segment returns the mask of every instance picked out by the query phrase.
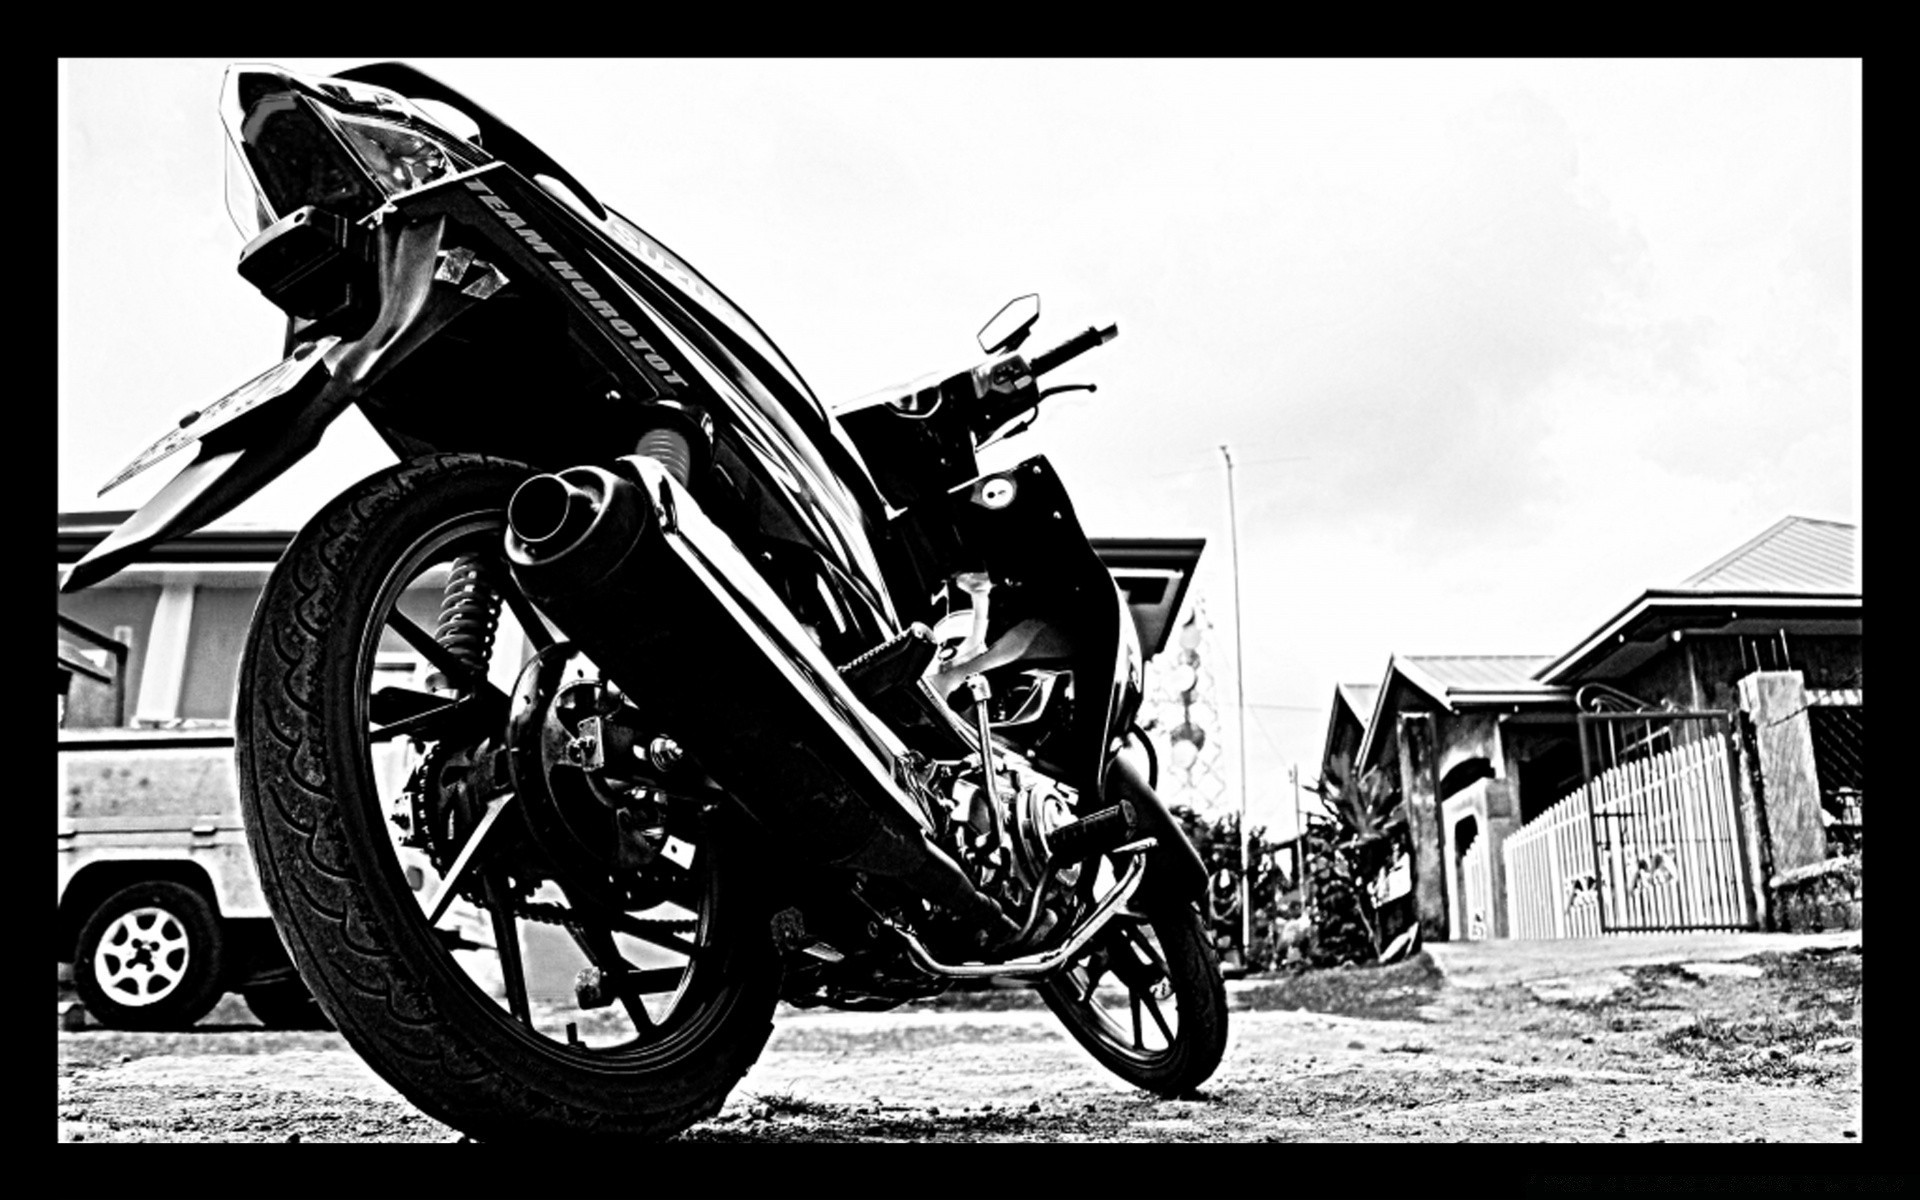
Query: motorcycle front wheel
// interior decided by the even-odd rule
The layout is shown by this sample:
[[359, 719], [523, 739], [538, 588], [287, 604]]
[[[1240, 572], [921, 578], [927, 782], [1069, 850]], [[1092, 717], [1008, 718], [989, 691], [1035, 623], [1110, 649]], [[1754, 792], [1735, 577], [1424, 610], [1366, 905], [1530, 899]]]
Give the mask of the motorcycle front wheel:
[[1037, 986], [1045, 1002], [1073, 1036], [1103, 1066], [1132, 1085], [1170, 1098], [1188, 1095], [1213, 1074], [1224, 1054], [1227, 1030], [1226, 995], [1217, 957], [1196, 907], [1164, 899], [1147, 909], [1122, 909], [1079, 958]]
[[[515, 793], [500, 748], [509, 697], [526, 654], [553, 646], [557, 635], [514, 588], [502, 555], [506, 503], [529, 467], [464, 454], [413, 460], [372, 476], [333, 501], [297, 536], [271, 575], [254, 616], [241, 666], [236, 713], [237, 772], [245, 824], [264, 890], [296, 966], [328, 1018], [376, 1071], [426, 1113], [481, 1140], [669, 1136], [714, 1113], [768, 1040], [780, 976], [748, 848], [729, 837], [724, 809], [678, 830], [685, 867], [664, 881], [554, 870], [525, 816], [533, 799]], [[479, 637], [459, 582], [480, 570], [505, 600], [494, 637]], [[610, 991], [583, 1008], [574, 973], [589, 963], [604, 972]]]

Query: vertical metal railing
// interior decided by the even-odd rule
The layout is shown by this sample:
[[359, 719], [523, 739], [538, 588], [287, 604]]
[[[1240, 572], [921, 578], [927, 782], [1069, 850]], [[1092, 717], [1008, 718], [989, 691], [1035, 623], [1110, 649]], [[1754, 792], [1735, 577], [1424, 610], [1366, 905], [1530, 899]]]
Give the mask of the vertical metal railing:
[[1590, 814], [1591, 785], [1581, 786], [1504, 841], [1501, 852], [1508, 885], [1509, 935], [1516, 938], [1557, 938], [1597, 936], [1601, 933], [1597, 909], [1599, 882], [1591, 866], [1594, 860]]
[[1506, 840], [1501, 851], [1508, 884], [1509, 935], [1520, 938], [1580, 937], [1669, 931], [1754, 928], [1756, 921], [1748, 896], [1725, 737], [1690, 740], [1653, 756], [1624, 763], [1594, 777]]

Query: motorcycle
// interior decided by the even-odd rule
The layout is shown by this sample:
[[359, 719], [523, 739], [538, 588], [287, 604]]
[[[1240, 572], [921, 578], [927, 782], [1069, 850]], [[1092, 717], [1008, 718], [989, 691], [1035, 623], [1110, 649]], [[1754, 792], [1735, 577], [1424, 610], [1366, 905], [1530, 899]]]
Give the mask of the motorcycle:
[[[235, 713], [237, 774], [250, 847], [289, 953], [327, 1017], [373, 1068], [431, 1116], [482, 1139], [586, 1134], [667, 1137], [714, 1113], [764, 1048], [777, 1002], [882, 1010], [983, 980], [1030, 985], [1097, 1062], [1138, 1088], [1183, 1096], [1211, 1076], [1225, 1049], [1226, 1005], [1217, 956], [1203, 925], [1208, 872], [1125, 747], [1137, 737], [1143, 656], [1128, 609], [1044, 456], [982, 474], [977, 450], [1028, 429], [1048, 394], [1039, 379], [1115, 336], [1111, 325], [1025, 355], [1039, 300], [1022, 296], [980, 331], [981, 363], [827, 411], [767, 336], [711, 283], [490, 111], [416, 69], [386, 62], [316, 78], [251, 64], [229, 69], [223, 89], [230, 208], [248, 239], [237, 270], [289, 317], [285, 360], [172, 428], [108, 487], [194, 446], [189, 464], [66, 575], [65, 592], [106, 579], [151, 542], [189, 532], [229, 511], [299, 460], [347, 405], [357, 405], [401, 461], [334, 498], [296, 536], [260, 596], [242, 655]], [[523, 946], [539, 925], [578, 953], [570, 1003], [537, 1003]]]

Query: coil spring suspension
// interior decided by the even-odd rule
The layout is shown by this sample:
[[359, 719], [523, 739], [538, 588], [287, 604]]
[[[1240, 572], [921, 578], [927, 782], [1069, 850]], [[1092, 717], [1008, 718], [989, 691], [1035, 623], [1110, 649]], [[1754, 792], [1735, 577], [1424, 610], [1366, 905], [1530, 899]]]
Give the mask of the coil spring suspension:
[[499, 586], [501, 566], [486, 554], [470, 553], [457, 556], [453, 561], [444, 590], [435, 638], [449, 653], [476, 672], [484, 674], [498, 625], [503, 599]]
[[663, 427], [650, 430], [639, 439], [635, 454], [653, 458], [666, 468], [676, 482], [686, 487], [691, 477], [692, 452], [688, 438], [678, 430]]

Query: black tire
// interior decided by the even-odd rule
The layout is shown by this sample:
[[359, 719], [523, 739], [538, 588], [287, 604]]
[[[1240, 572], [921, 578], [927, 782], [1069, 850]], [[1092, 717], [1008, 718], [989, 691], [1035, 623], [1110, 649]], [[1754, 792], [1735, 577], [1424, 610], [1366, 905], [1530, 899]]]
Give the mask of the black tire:
[[309, 1031], [333, 1030], [334, 1026], [304, 983], [296, 978], [245, 988], [241, 993], [249, 1009], [267, 1029]]
[[218, 915], [204, 894], [179, 882], [156, 880], [128, 886], [108, 897], [82, 926], [74, 967], [74, 986], [86, 1010], [105, 1027], [128, 1030], [175, 1030], [188, 1028], [210, 1011], [223, 995], [225, 940]]
[[[372, 1067], [425, 1112], [481, 1140], [540, 1139], [586, 1135], [667, 1137], [716, 1112], [769, 1037], [780, 975], [764, 912], [739, 848], [717, 834], [698, 847], [700, 868], [687, 905], [696, 953], [684, 959], [667, 1013], [657, 1019], [629, 1003], [579, 1017], [585, 1029], [624, 1008], [634, 1037], [614, 1046], [575, 1042], [572, 1024], [562, 1036], [550, 1013], [532, 1014], [525, 976], [505, 986], [511, 1013], [476, 981], [469, 941], [456, 960], [447, 928], [431, 929], [395, 847], [396, 831], [376, 786], [366, 697], [383, 626], [415, 568], [456, 549], [500, 552], [506, 501], [531, 470], [518, 464], [473, 456], [437, 456], [398, 465], [363, 481], [328, 505], [295, 539], [267, 582], [242, 659], [236, 713], [238, 777], [243, 814], [265, 892], [295, 964], [342, 1035]], [[516, 917], [488, 914], [495, 924], [495, 946], [520, 946]], [[503, 978], [519, 961], [495, 950]]]
[[[1074, 1037], [1103, 1066], [1133, 1085], [1166, 1097], [1187, 1096], [1211, 1076], [1224, 1056], [1227, 1030], [1226, 996], [1217, 955], [1195, 906], [1163, 903], [1147, 914], [1122, 910], [1079, 960], [1039, 985], [1042, 998]], [[1169, 1014], [1162, 1005], [1170, 999], [1175, 1010]], [[1101, 987], [1110, 978], [1118, 987]]]

